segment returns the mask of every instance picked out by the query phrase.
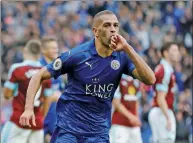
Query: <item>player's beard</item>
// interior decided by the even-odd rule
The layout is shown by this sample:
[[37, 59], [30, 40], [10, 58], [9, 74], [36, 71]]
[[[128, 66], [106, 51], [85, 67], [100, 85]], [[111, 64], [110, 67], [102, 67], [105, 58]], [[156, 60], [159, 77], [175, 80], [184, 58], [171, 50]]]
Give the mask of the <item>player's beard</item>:
[[107, 48], [109, 48], [110, 43], [111, 39], [112, 38], [103, 37], [101, 40], [102, 45], [103, 45]]

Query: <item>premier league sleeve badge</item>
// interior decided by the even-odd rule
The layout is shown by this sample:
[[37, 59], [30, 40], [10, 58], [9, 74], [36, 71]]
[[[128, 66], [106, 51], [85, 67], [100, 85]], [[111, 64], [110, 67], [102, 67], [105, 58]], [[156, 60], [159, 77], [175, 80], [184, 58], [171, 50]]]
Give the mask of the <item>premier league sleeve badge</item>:
[[59, 58], [55, 60], [53, 64], [54, 71], [55, 70], [59, 70], [62, 66], [62, 62], [60, 58]]

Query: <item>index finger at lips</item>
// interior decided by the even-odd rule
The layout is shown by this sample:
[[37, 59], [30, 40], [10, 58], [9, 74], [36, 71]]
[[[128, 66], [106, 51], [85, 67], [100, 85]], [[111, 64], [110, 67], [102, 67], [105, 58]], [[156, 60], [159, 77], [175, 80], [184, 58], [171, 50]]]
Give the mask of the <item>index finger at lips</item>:
[[111, 42], [117, 43], [116, 42], [116, 41], [113, 37], [111, 40]]
[[119, 41], [120, 40], [120, 36], [118, 35], [116, 35], [116, 40]]
[[117, 37], [116, 39], [116, 35], [113, 35], [111, 38], [111, 40], [116, 41]]

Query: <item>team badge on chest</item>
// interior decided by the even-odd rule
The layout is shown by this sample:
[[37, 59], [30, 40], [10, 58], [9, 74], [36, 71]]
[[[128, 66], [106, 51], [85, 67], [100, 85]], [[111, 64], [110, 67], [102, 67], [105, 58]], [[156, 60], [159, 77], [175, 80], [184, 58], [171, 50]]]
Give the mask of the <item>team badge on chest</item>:
[[111, 61], [111, 68], [115, 70], [119, 69], [120, 67], [120, 62], [118, 60], [115, 60]]

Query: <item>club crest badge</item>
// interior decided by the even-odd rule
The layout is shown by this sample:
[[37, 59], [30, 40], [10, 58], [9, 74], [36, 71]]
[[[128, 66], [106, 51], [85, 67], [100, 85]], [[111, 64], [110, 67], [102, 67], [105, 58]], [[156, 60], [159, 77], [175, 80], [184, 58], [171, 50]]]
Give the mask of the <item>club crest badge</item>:
[[115, 70], [119, 69], [120, 67], [120, 62], [116, 60], [112, 60], [114, 61], [111, 61], [111, 68]]
[[62, 66], [62, 62], [60, 58], [58, 58], [58, 60], [57, 58], [53, 64], [54, 71], [55, 70], [59, 70]]

